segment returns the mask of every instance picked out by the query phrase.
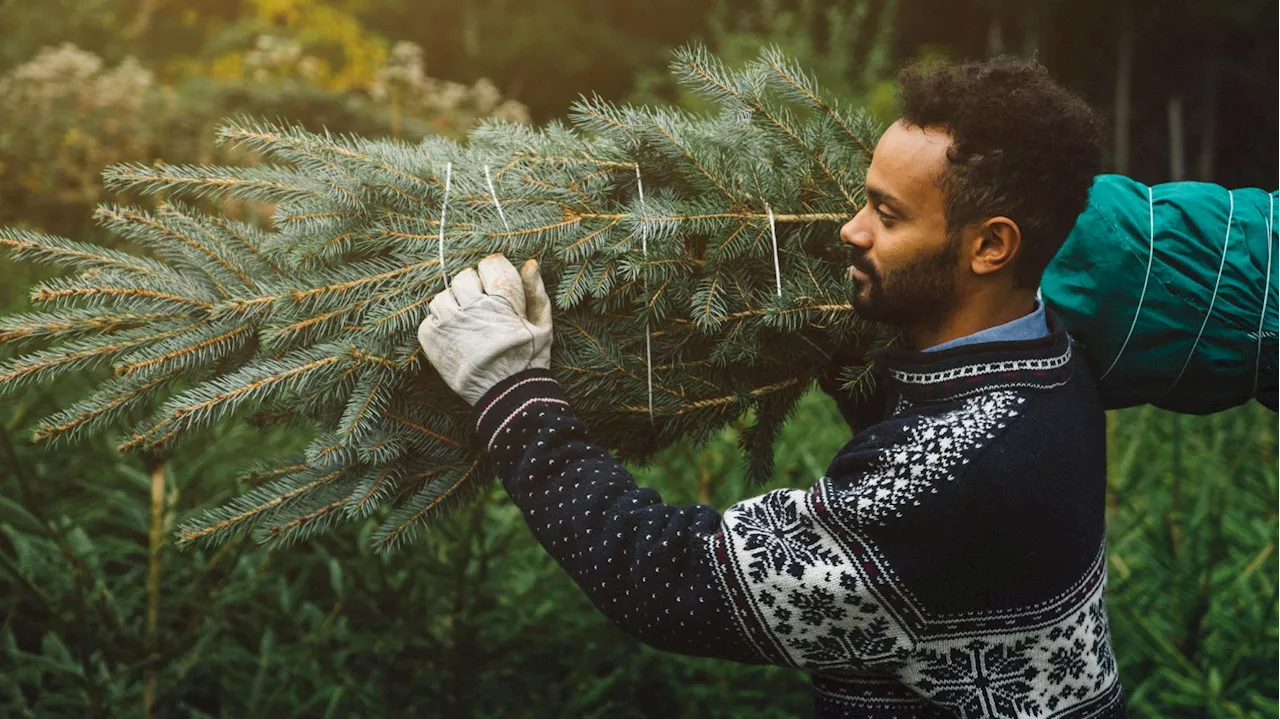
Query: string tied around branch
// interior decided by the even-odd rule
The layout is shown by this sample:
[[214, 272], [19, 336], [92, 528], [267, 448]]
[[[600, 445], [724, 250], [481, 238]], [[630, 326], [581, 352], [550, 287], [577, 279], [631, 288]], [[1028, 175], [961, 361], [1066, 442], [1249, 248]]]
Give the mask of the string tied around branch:
[[[653, 402], [653, 386], [651, 332], [649, 320], [646, 318], [646, 364], [648, 395], [648, 412], [651, 425], [654, 421]], [[639, 164], [635, 162], [635, 169], [637, 184], [637, 189], [641, 213], [641, 223], [639, 229], [642, 241], [642, 249], [643, 257], [647, 262], [647, 233], [645, 229], [644, 220], [647, 215], [642, 179]], [[648, 291], [647, 271], [642, 282], [643, 287]]]
[[485, 164], [484, 169], [485, 176], [490, 193], [503, 225], [507, 232], [511, 231], [510, 226], [506, 219], [500, 202], [498, 198], [490, 172], [489, 166]]
[[770, 231], [772, 239], [773, 260], [774, 264], [777, 296], [782, 298], [782, 291], [778, 244], [775, 217], [770, 206], [766, 201], [765, 206], [768, 217]]
[[444, 247], [445, 227], [447, 208], [451, 185], [452, 163], [448, 162], [446, 168], [446, 175], [444, 192], [441, 213], [438, 245], [440, 269], [444, 284], [445, 289], [449, 289], [449, 283], [445, 263]]

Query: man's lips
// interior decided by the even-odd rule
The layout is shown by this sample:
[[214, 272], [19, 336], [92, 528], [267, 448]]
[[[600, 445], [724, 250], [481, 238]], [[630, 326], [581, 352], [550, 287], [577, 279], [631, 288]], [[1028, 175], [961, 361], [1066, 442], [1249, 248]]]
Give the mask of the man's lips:
[[856, 265], [851, 265], [848, 270], [848, 274], [851, 279], [862, 281], [869, 280], [871, 276], [869, 273], [861, 269]]

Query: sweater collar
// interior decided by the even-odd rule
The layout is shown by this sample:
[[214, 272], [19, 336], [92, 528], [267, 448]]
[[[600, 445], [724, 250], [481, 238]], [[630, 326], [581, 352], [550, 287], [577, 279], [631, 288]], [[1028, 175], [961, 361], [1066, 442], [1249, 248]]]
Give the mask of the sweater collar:
[[1025, 340], [982, 342], [929, 352], [900, 348], [884, 348], [871, 351], [870, 355], [876, 364], [878, 377], [900, 395], [912, 401], [946, 401], [996, 389], [1051, 389], [1066, 383], [1073, 373], [1073, 342], [1061, 320], [1051, 309], [1046, 308], [1046, 319], [1050, 333], [1043, 337]]

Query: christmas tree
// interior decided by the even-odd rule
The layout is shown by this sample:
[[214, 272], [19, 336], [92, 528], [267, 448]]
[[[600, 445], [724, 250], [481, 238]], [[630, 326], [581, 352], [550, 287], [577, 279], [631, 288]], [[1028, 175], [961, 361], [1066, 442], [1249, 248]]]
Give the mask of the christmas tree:
[[[628, 107], [593, 98], [576, 103], [569, 122], [539, 129], [491, 120], [459, 143], [435, 137], [418, 144], [313, 133], [289, 124], [236, 119], [219, 130], [222, 141], [250, 146], [276, 163], [249, 167], [121, 165], [104, 173], [108, 188], [160, 196], [155, 210], [103, 205], [95, 215], [104, 228], [139, 248], [137, 254], [21, 230], [0, 230], [0, 242], [16, 257], [72, 268], [79, 273], [45, 282], [31, 293], [45, 311], [0, 318], [0, 339], [28, 350], [0, 369], [0, 391], [90, 368], [110, 366], [113, 374], [90, 396], [39, 424], [33, 439], [57, 443], [126, 427], [119, 449], [159, 456], [229, 417], [314, 426], [316, 437], [303, 458], [253, 475], [258, 486], [180, 530], [181, 542], [221, 542], [250, 530], [262, 541], [285, 545], [388, 507], [374, 541], [388, 550], [411, 538], [440, 513], [473, 497], [492, 477], [470, 425], [470, 409], [443, 384], [420, 352], [414, 329], [450, 277], [493, 251], [517, 263], [535, 256], [555, 304], [552, 367], [596, 441], [624, 459], [641, 460], [679, 438], [699, 440], [753, 409], [756, 421], [741, 439], [751, 478], [768, 479], [777, 429], [839, 348], [885, 343], [892, 334], [860, 321], [852, 311], [846, 257], [836, 233], [861, 203], [864, 173], [880, 130], [872, 118], [829, 99], [800, 67], [773, 48], [742, 70], [731, 70], [698, 46], [677, 51], [670, 66], [680, 83], [716, 102], [719, 112], [697, 115], [667, 107]], [[217, 203], [249, 200], [274, 206], [268, 228], [232, 219]], [[868, 368], [853, 365], [840, 375], [849, 392], [869, 389]]]

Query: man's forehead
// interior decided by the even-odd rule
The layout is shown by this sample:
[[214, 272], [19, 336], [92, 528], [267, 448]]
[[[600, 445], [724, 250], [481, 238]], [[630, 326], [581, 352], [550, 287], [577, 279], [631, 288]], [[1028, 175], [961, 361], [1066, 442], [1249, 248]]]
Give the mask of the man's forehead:
[[867, 176], [868, 188], [891, 194], [908, 203], [921, 203], [938, 190], [937, 179], [944, 166], [950, 142], [950, 136], [942, 129], [916, 127], [899, 120], [887, 129], [877, 145]]

